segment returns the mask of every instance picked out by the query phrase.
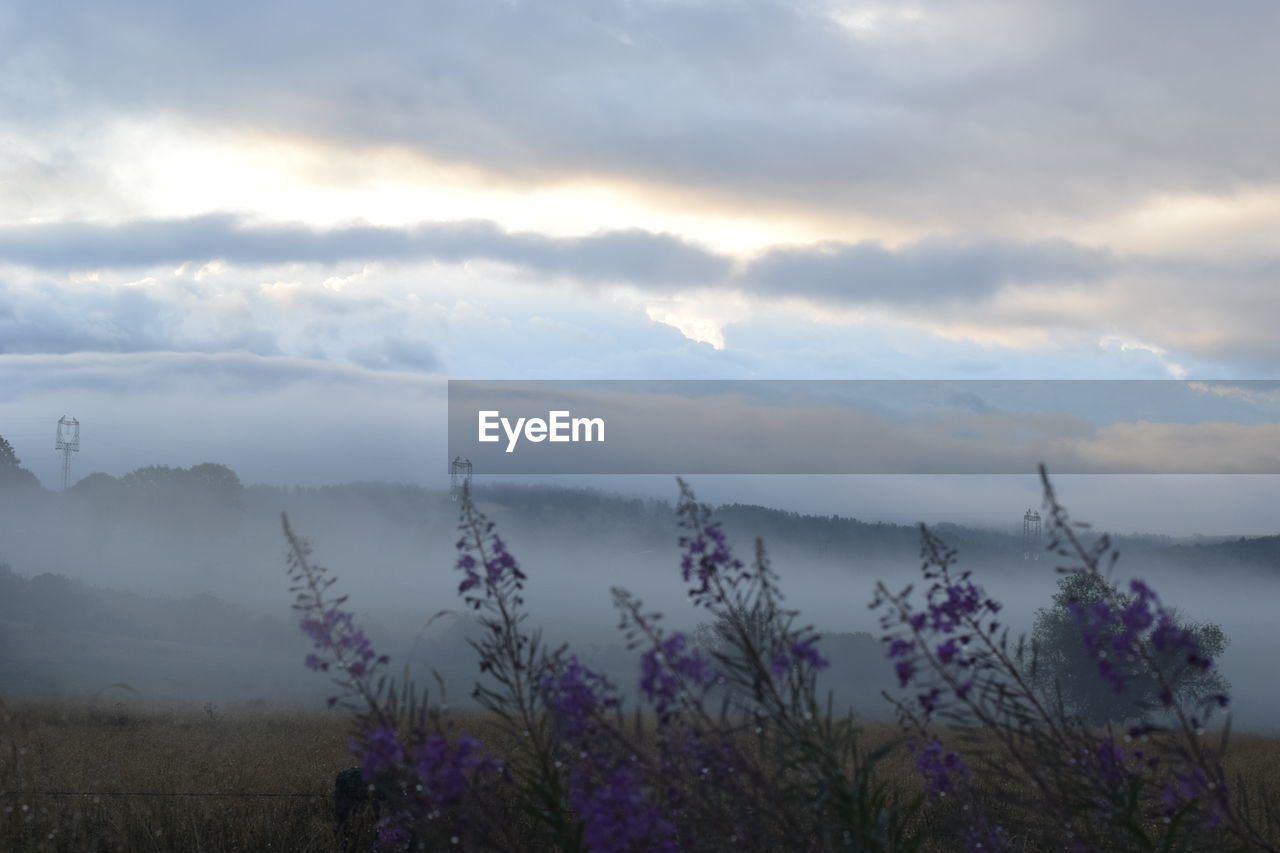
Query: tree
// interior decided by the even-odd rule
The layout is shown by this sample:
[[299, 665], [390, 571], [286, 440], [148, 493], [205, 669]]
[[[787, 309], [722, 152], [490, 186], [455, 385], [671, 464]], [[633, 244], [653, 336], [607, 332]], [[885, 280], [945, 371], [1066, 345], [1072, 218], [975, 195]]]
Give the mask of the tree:
[[120, 492], [133, 511], [142, 513], [154, 521], [162, 521], [172, 531], [203, 531], [213, 533], [225, 532], [226, 526], [238, 523], [243, 488], [237, 475], [230, 467], [216, 463], [203, 463], [188, 469], [154, 465], [137, 469], [122, 476], [118, 482]]
[[85, 496], [91, 500], [117, 500], [123, 488], [121, 481], [115, 477], [101, 472], [94, 472], [81, 479], [71, 487], [70, 491], [74, 494]]
[[235, 509], [239, 507], [242, 491], [242, 485], [236, 473], [225, 465], [214, 463], [203, 463], [187, 469], [153, 465], [137, 469], [124, 475], [118, 482], [138, 495], [167, 503], [174, 502], [185, 504], [202, 501], [226, 508]]
[[10, 442], [0, 435], [0, 488], [30, 488], [39, 486], [39, 481], [31, 471], [21, 467], [21, 461], [17, 456]]
[[230, 510], [237, 510], [240, 506], [243, 487], [236, 473], [226, 465], [206, 462], [192, 467], [185, 472], [185, 479], [188, 484], [204, 494], [219, 507]]
[[0, 436], [0, 468], [20, 468], [21, 461], [17, 456], [10, 442], [2, 436]]
[[[1158, 676], [1136, 660], [1113, 659], [1114, 679], [1105, 678], [1086, 644], [1085, 633], [1076, 615], [1105, 603], [1120, 611], [1133, 603], [1134, 597], [1121, 592], [1096, 573], [1074, 572], [1061, 577], [1051, 608], [1038, 610], [1032, 634], [1037, 656], [1032, 678], [1041, 687], [1060, 696], [1066, 708], [1093, 724], [1131, 719], [1160, 706], [1161, 685]], [[1203, 669], [1187, 664], [1184, 656], [1158, 650], [1152, 641], [1150, 625], [1143, 631], [1137, 647], [1157, 663], [1177, 700], [1199, 700], [1228, 691], [1228, 684], [1217, 669]], [[1228, 642], [1219, 625], [1209, 623], [1193, 623], [1171, 610], [1172, 621], [1189, 631], [1202, 653], [1209, 658], [1218, 659]], [[1108, 648], [1124, 629], [1122, 621], [1115, 621], [1098, 630], [1093, 639], [1095, 647]]]

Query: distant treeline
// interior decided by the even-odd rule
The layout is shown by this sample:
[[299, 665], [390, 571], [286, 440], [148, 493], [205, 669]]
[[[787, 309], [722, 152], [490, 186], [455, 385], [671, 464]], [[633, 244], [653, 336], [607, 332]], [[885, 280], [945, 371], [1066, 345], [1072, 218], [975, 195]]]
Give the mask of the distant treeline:
[[76, 632], [99, 633], [189, 644], [254, 648], [263, 644], [296, 645], [296, 630], [283, 619], [265, 615], [225, 602], [207, 593], [178, 599], [153, 598], [131, 592], [93, 588], [59, 574], [43, 573], [27, 578], [15, 573], [9, 565], [0, 563], [0, 621], [29, 622], [36, 632]]
[[[226, 465], [207, 462], [189, 468], [148, 465], [118, 477], [94, 472], [79, 481], [64, 495], [89, 509], [100, 525], [114, 526], [132, 517], [163, 523], [176, 532], [228, 535], [245, 515], [272, 517], [284, 507], [323, 508], [339, 514], [356, 507], [385, 523], [449, 534], [457, 507], [444, 492], [406, 484], [371, 482], [315, 487], [243, 486], [237, 473]], [[477, 484], [474, 498], [508, 517], [565, 540], [611, 534], [649, 545], [671, 541], [675, 521], [673, 506], [668, 500], [632, 497], [591, 489], [511, 484]], [[919, 531], [914, 525], [874, 522], [833, 515], [814, 515], [736, 503], [717, 508], [727, 532], [744, 544], [759, 536], [773, 547], [789, 547], [827, 555], [858, 557], [914, 558], [919, 548]], [[1159, 536], [1116, 536], [1117, 545], [1129, 556], [1156, 553], [1186, 567], [1246, 564], [1280, 570], [1280, 536], [1189, 543]], [[1007, 566], [1023, 557], [1019, 532], [990, 530], [945, 523], [932, 526], [936, 533], [975, 562]], [[30, 471], [22, 467], [11, 445], [0, 436], [0, 496], [26, 496], [28, 500], [57, 500], [63, 496], [44, 491]]]

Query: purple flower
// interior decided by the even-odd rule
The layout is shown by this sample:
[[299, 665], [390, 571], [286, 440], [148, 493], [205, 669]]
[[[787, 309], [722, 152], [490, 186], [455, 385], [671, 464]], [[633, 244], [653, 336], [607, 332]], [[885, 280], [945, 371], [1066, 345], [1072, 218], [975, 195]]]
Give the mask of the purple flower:
[[807, 639], [795, 641], [791, 647], [792, 658], [799, 664], [806, 664], [816, 670], [825, 669], [830, 663], [820, 654], [815, 645], [818, 638], [812, 637]]
[[1199, 669], [1206, 670], [1212, 665], [1212, 661], [1202, 653], [1198, 642], [1192, 632], [1187, 628], [1177, 625], [1166, 611], [1161, 610], [1158, 623], [1151, 634], [1151, 645], [1158, 651], [1173, 653], [1185, 657], [1186, 663]]
[[[464, 533], [455, 546], [460, 553], [455, 566], [464, 575], [457, 590], [466, 603], [477, 609], [498, 598], [510, 596], [517, 604], [526, 577], [500, 537], [493, 533], [493, 524], [475, 509], [473, 505], [467, 505], [460, 528]], [[482, 588], [483, 594], [473, 593]]]
[[436, 734], [427, 738], [413, 756], [413, 766], [424, 796], [429, 800], [434, 811], [443, 812], [459, 803], [478, 774], [494, 772], [499, 768], [495, 759], [481, 754], [482, 743], [469, 735], [460, 735], [452, 747], [443, 736]]
[[453, 744], [440, 734], [429, 735], [414, 749], [405, 748], [392, 728], [383, 726], [374, 729], [352, 743], [353, 751], [360, 759], [363, 779], [371, 785], [378, 784], [388, 795], [388, 803], [378, 824], [378, 842], [375, 849], [402, 850], [425, 824], [445, 826], [464, 835], [469, 818], [467, 802], [478, 781], [500, 769], [498, 762], [482, 753], [482, 744], [472, 736], [460, 735]]
[[[1193, 632], [1175, 622], [1171, 613], [1161, 605], [1155, 593], [1143, 581], [1133, 580], [1130, 585], [1134, 598], [1115, 607], [1103, 600], [1086, 605], [1074, 600], [1067, 603], [1068, 609], [1080, 632], [1086, 650], [1094, 661], [1100, 675], [1109, 682], [1117, 694], [1125, 689], [1128, 679], [1126, 673], [1140, 658], [1139, 645], [1146, 639], [1155, 651], [1180, 657], [1188, 664], [1202, 670], [1210, 668], [1213, 662], [1202, 652]], [[1175, 700], [1171, 691], [1163, 688], [1158, 695], [1162, 704], [1168, 707]]]
[[915, 764], [917, 771], [924, 776], [928, 795], [931, 800], [936, 799], [954, 791], [958, 780], [968, 778], [971, 773], [958, 754], [946, 750], [937, 740], [932, 740], [920, 751]]
[[935, 686], [919, 694], [917, 698], [922, 710], [926, 716], [932, 716], [939, 706], [942, 695], [941, 689]]
[[578, 778], [572, 796], [572, 804], [582, 820], [585, 846], [594, 853], [634, 853], [638, 851], [669, 851], [675, 853], [678, 849], [674, 827], [651, 802], [638, 774], [629, 767], [621, 766], [610, 771], [599, 786], [589, 786], [583, 777]]
[[940, 583], [930, 590], [928, 598], [928, 619], [931, 627], [936, 631], [943, 633], [950, 633], [963, 624], [965, 618], [986, 612], [995, 613], [1000, 606], [990, 599], [984, 599], [981, 589], [967, 579], [943, 587]]
[[394, 729], [384, 726], [376, 728], [353, 743], [353, 751], [360, 757], [362, 776], [366, 782], [373, 784], [382, 776], [403, 763], [404, 752]]
[[900, 682], [900, 686], [905, 688], [912, 680], [917, 672], [917, 668], [914, 660], [909, 659], [900, 661], [895, 664], [895, 671]]
[[668, 716], [680, 690], [682, 680], [687, 687], [706, 687], [716, 678], [715, 670], [699, 650], [686, 651], [690, 642], [684, 633], [676, 632], [641, 656], [641, 668], [640, 689], [648, 700], [655, 705], [660, 717]]
[[1109, 735], [1102, 739], [1094, 750], [1092, 756], [1092, 764], [1096, 769], [1098, 778], [1108, 785], [1114, 787], [1123, 785], [1128, 780], [1124, 764], [1126, 757], [1125, 753]]
[[381, 850], [402, 850], [410, 842], [412, 835], [409, 827], [413, 824], [409, 815], [401, 814], [391, 814], [380, 819], [377, 825], [377, 835], [374, 849]]
[[770, 670], [776, 676], [782, 676], [793, 667], [809, 667], [815, 670], [820, 670], [825, 668], [830, 664], [821, 654], [815, 646], [819, 638], [815, 637], [794, 640], [790, 645], [788, 650], [780, 651], [771, 659]]
[[939, 660], [944, 664], [950, 663], [960, 652], [960, 648], [955, 638], [951, 637], [945, 642], [939, 645], [936, 649], [936, 653]]
[[544, 676], [541, 685], [546, 702], [562, 732], [569, 737], [575, 739], [579, 738], [590, 729], [594, 717], [604, 709], [618, 706], [618, 700], [614, 694], [614, 687], [605, 677], [580, 664], [576, 656], [568, 659], [558, 671]]
[[1115, 624], [1114, 613], [1106, 602], [1100, 601], [1088, 606], [1072, 599], [1066, 606], [1081, 633], [1081, 637], [1087, 652], [1094, 661], [1100, 675], [1109, 682], [1115, 693], [1123, 692], [1126, 686], [1126, 680], [1121, 672], [1113, 665], [1112, 661], [1124, 662], [1134, 654], [1133, 644], [1134, 640], [1124, 633], [1108, 638]]
[[387, 662], [387, 657], [378, 655], [365, 633], [356, 625], [353, 613], [340, 609], [339, 604], [345, 599], [339, 599], [320, 610], [315, 604], [306, 604], [297, 607], [310, 612], [300, 621], [300, 628], [312, 641], [317, 651], [307, 655], [304, 662], [308, 668], [320, 671], [328, 671], [335, 666], [354, 680], [359, 680], [370, 674], [373, 669]]
[[1230, 795], [1226, 783], [1210, 781], [1199, 767], [1192, 767], [1176, 773], [1165, 785], [1162, 794], [1165, 817], [1171, 817], [1188, 806], [1199, 806], [1203, 811], [1203, 824], [1210, 828], [1221, 826], [1230, 811]]
[[890, 659], [907, 655], [915, 649], [914, 644], [902, 638], [893, 638], [890, 642], [887, 655]]
[[712, 522], [710, 508], [697, 502], [692, 493], [686, 490], [678, 507], [679, 525], [684, 532], [677, 541], [683, 552], [680, 563], [683, 580], [690, 584], [689, 595], [696, 605], [708, 607], [720, 599], [721, 593], [716, 590], [717, 583], [732, 588], [746, 578], [745, 565], [734, 556], [719, 522]]

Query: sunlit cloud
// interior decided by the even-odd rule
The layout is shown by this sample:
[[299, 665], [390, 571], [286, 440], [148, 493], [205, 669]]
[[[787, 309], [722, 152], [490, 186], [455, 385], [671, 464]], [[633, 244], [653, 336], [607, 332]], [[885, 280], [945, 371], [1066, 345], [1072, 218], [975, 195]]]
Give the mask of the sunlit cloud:
[[[1035, 352], [1069, 372], [1082, 351], [1121, 370], [1257, 375], [1280, 365], [1280, 349], [1264, 318], [1273, 313], [1280, 175], [1273, 157], [1280, 131], [1269, 110], [1274, 10], [1260, 4], [1166, 15], [1103, 3], [762, 2], [748, 12], [737, 3], [445, 4], [431, 11], [397, 0], [377, 16], [353, 16], [343, 3], [286, 4], [256, 18], [234, 4], [213, 10], [197, 25], [185, 13], [145, 14], [130, 0], [59, 7], [19, 0], [6, 20], [17, 47], [0, 59], [0, 97], [9, 119], [0, 134], [0, 260], [13, 268], [0, 293], [6, 352], [230, 348], [430, 371], [466, 364], [523, 371], [531, 356], [517, 340], [469, 355], [437, 325], [472, 310], [495, 328], [561, 330], [569, 341], [594, 341], [600, 355], [546, 356], [559, 369], [601, 370], [615, 328], [645, 339], [634, 362], [665, 370], [757, 370], [803, 348], [775, 331], [807, 327], [880, 335], [902, 357], [976, 347], [983, 369], [1021, 371]], [[843, 348], [821, 367], [853, 364]], [[1150, 38], [1123, 39], [1138, 24]]]

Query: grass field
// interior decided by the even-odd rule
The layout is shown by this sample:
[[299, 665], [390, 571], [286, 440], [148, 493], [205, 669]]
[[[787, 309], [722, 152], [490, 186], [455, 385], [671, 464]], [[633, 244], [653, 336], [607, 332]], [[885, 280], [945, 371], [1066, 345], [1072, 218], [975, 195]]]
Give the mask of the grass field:
[[[353, 763], [346, 749], [347, 720], [343, 714], [306, 711], [243, 709], [224, 712], [214, 709], [139, 710], [121, 706], [9, 705], [0, 708], [0, 806], [0, 849], [8, 851], [335, 850], [331, 797], [335, 772]], [[149, 795], [196, 793], [197, 797]], [[304, 796], [244, 796], [260, 794]]]
[[[343, 849], [334, 831], [331, 797], [335, 773], [353, 762], [346, 749], [348, 721], [344, 713], [294, 709], [194, 707], [163, 709], [116, 705], [28, 704], [0, 703], [0, 802], [0, 849], [7, 851], [333, 851]], [[1233, 739], [1229, 769], [1251, 787], [1280, 791], [1280, 739], [1240, 735]], [[910, 791], [920, 789], [906, 752], [891, 757], [884, 769]], [[866, 731], [869, 746], [890, 738], [894, 729], [880, 723]], [[459, 722], [484, 736], [485, 719], [463, 719]]]

